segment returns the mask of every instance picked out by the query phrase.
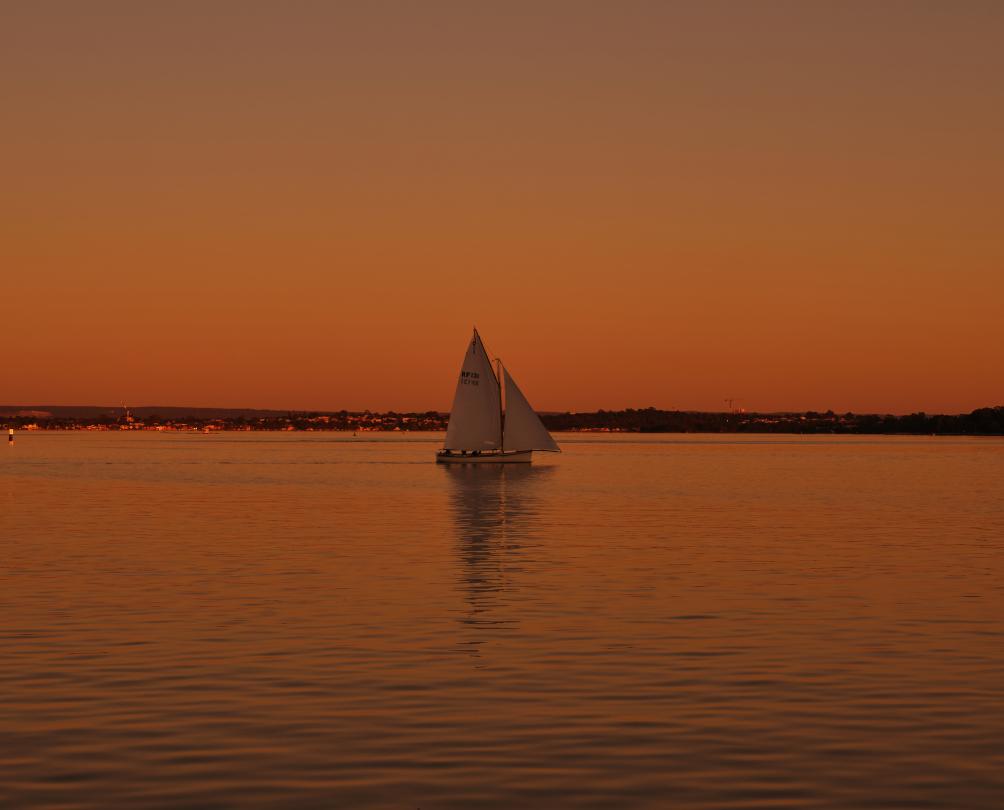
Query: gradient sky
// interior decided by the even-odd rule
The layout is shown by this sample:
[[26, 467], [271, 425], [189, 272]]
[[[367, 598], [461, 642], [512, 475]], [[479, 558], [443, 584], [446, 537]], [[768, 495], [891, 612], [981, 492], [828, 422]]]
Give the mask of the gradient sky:
[[1004, 8], [1000, 2], [366, 2], [47, 2], [3, 3], [0, 42], [0, 276], [3, 286], [1, 403], [198, 405], [308, 408], [447, 409], [472, 323], [507, 363], [533, 404], [542, 410], [641, 407], [722, 409], [726, 396], [753, 410], [963, 411], [1004, 401]]

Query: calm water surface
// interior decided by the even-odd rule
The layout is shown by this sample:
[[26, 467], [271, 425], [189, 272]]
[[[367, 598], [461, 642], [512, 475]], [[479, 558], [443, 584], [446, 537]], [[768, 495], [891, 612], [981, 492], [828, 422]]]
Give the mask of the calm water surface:
[[438, 435], [363, 438], [318, 434], [38, 434], [23, 434], [0, 458], [0, 807], [652, 808], [1001, 808], [1004, 802], [1004, 441], [937, 438], [565, 437], [563, 454], [527, 468], [447, 467], [431, 464]]

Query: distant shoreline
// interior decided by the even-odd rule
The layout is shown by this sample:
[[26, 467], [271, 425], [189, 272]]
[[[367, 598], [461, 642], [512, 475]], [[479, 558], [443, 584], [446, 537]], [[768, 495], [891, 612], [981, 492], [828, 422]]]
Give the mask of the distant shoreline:
[[[597, 433], [748, 433], [771, 434], [902, 435], [1004, 435], [1004, 406], [977, 409], [968, 414], [932, 415], [921, 413], [893, 415], [824, 412], [774, 413], [667, 411], [653, 408], [587, 412], [540, 413], [543, 422], [550, 431]], [[262, 431], [406, 432], [446, 430], [449, 415], [441, 412], [300, 411], [159, 407], [128, 409], [96, 406], [0, 406], [0, 425], [17, 430], [142, 430], [168, 432]]]

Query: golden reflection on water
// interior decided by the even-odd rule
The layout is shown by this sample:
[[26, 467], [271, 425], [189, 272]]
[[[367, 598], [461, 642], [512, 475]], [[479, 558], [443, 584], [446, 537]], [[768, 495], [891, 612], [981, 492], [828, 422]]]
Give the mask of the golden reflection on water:
[[477, 656], [479, 647], [489, 638], [488, 631], [510, 628], [518, 624], [518, 617], [503, 618], [498, 607], [518, 598], [519, 582], [524, 542], [536, 534], [532, 521], [535, 513], [534, 494], [541, 481], [557, 473], [557, 468], [515, 464], [508, 465], [458, 464], [440, 467], [449, 481], [459, 561], [468, 609], [460, 621], [470, 632], [469, 648], [472, 655]]
[[999, 730], [1004, 726], [1004, 441], [910, 439], [801, 439], [797, 437], [567, 437], [562, 456], [528, 466], [433, 465], [434, 436], [360, 441], [327, 436], [91, 436], [39, 434], [0, 456], [0, 645], [0, 807], [472, 807], [998, 807], [1004, 787]]

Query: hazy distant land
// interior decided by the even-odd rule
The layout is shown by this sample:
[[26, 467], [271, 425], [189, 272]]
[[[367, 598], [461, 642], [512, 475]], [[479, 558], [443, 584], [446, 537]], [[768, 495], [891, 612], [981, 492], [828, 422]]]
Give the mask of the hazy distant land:
[[[551, 431], [671, 433], [903, 434], [976, 435], [1004, 435], [1004, 405], [977, 409], [967, 414], [931, 415], [921, 412], [907, 415], [818, 412], [783, 412], [777, 413], [670, 411], [653, 408], [587, 412], [541, 412], [542, 420]], [[203, 430], [402, 431], [445, 431], [449, 414], [441, 412], [300, 411], [151, 406], [129, 409], [101, 406], [0, 405], [0, 423], [17, 429], [80, 430]]]

